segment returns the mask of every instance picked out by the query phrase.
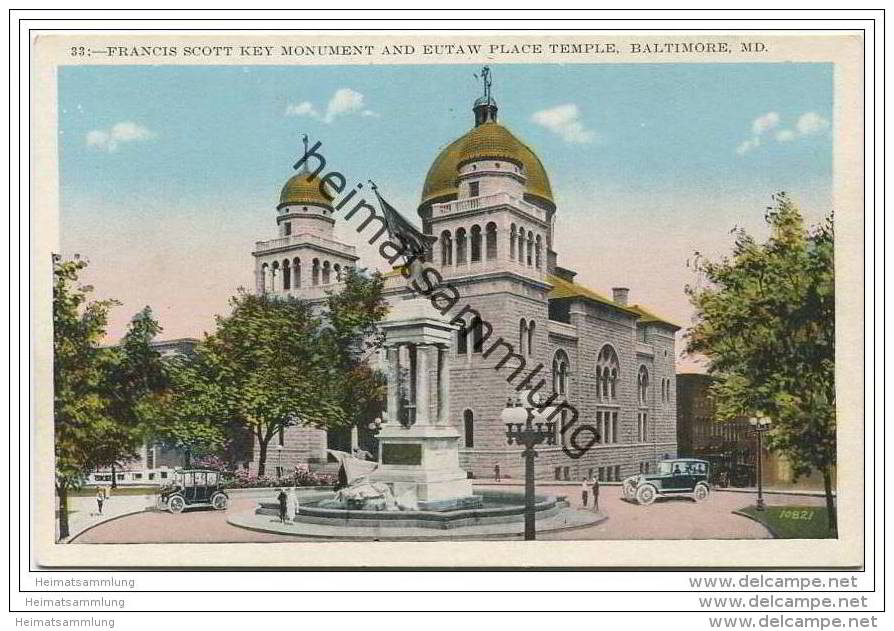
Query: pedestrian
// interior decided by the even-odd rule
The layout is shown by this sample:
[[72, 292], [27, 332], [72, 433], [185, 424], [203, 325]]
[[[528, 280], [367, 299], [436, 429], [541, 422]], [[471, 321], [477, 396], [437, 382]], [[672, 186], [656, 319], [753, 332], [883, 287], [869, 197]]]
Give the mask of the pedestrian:
[[99, 486], [97, 489], [96, 500], [98, 507], [98, 514], [102, 515], [103, 506], [105, 499], [105, 495], [103, 487]]
[[581, 490], [582, 504], [585, 509], [588, 505], [588, 496], [591, 484], [585, 477], [581, 484]]
[[281, 487], [280, 489], [277, 498], [279, 506], [279, 516], [282, 523], [285, 523], [286, 519], [287, 511], [287, 495]]
[[501, 481], [501, 473], [500, 466], [499, 464], [495, 464], [494, 469], [494, 475], [496, 483]]
[[288, 489], [287, 494], [287, 521], [291, 521], [296, 512], [295, 508], [297, 499], [297, 493], [296, 488], [297, 487], [293, 486]]
[[599, 512], [599, 493], [600, 487], [598, 477], [594, 477], [591, 475], [592, 484], [593, 508], [594, 512]]
[[292, 515], [293, 521], [297, 518], [300, 509], [299, 504], [298, 491], [297, 487], [292, 487]]

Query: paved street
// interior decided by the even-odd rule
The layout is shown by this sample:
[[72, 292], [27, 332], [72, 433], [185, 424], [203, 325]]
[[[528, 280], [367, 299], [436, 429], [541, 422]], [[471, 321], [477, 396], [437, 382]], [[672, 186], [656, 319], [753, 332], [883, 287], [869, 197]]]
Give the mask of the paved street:
[[[69, 496], [69, 530], [72, 537], [76, 537], [81, 533], [95, 524], [127, 514], [137, 512], [154, 503], [155, 497], [151, 495], [117, 495], [113, 493], [104, 503], [102, 515], [99, 513], [95, 496]], [[56, 525], [58, 537], [58, 520]]]
[[[753, 494], [716, 491], [705, 503], [697, 504], [687, 498], [660, 499], [648, 508], [628, 503], [620, 498], [620, 486], [606, 486], [602, 488], [600, 508], [610, 516], [608, 520], [593, 527], [543, 534], [540, 539], [572, 540], [617, 539], [732, 539], [737, 538], [758, 539], [771, 537], [766, 529], [752, 520], [736, 515], [732, 511], [755, 503]], [[147, 512], [120, 518], [94, 527], [76, 539], [74, 543], [167, 543], [268, 542], [301, 541], [299, 537], [256, 532], [238, 528], [227, 523], [226, 512], [199, 509], [176, 515], [159, 512]], [[822, 505], [824, 501], [821, 497], [787, 495], [767, 495], [768, 505]], [[580, 506], [580, 498], [577, 486], [544, 486], [537, 487], [539, 492], [568, 496], [574, 506]], [[227, 512], [253, 511], [260, 495], [234, 495]], [[494, 486], [483, 485], [479, 488], [498, 488], [522, 491], [522, 487]], [[261, 492], [261, 496], [272, 500], [274, 493]]]

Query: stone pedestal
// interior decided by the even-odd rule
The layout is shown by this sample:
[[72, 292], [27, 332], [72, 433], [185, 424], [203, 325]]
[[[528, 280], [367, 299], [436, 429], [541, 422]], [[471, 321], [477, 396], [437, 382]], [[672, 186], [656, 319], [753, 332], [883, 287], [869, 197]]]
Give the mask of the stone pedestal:
[[388, 319], [380, 325], [385, 335], [385, 347], [388, 364], [388, 422], [382, 425], [377, 437], [379, 444], [379, 465], [369, 480], [388, 484], [396, 497], [410, 491], [415, 494], [420, 511], [439, 511], [481, 506], [480, 497], [473, 495], [471, 483], [465, 471], [460, 468], [458, 450], [460, 434], [449, 423], [449, 351], [456, 328], [432, 307], [428, 299], [410, 298], [394, 303]]
[[393, 422], [382, 427], [379, 436], [379, 466], [371, 476], [371, 481], [384, 482], [390, 486], [396, 497], [410, 490], [415, 493], [420, 510], [439, 511], [481, 506], [481, 497], [473, 495], [471, 482], [466, 473], [459, 465], [458, 450], [459, 433], [452, 427], [445, 425], [416, 425], [406, 428]]

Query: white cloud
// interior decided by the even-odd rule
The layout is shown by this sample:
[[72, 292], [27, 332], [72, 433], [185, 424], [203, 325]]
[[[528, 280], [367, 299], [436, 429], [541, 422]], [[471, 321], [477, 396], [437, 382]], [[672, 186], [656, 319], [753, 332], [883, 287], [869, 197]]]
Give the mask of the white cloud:
[[743, 155], [748, 152], [756, 148], [760, 145], [760, 141], [758, 137], [754, 137], [754, 138], [744, 141], [738, 145], [736, 151], [739, 155]]
[[752, 124], [752, 131], [755, 136], [758, 136], [771, 129], [777, 126], [780, 120], [778, 113], [774, 112], [769, 112], [755, 119]]
[[580, 144], [592, 142], [597, 137], [595, 132], [586, 128], [579, 118], [579, 111], [576, 104], [565, 104], [536, 112], [531, 116], [534, 122], [545, 127], [563, 138], [566, 142]]
[[[810, 111], [803, 114], [799, 117], [793, 129], [785, 128], [779, 129], [775, 134], [775, 141], [782, 143], [791, 142], [801, 137], [817, 134], [828, 129], [830, 125], [829, 121], [815, 112]], [[765, 133], [779, 126], [781, 119], [777, 112], [769, 112], [753, 120], [751, 127], [752, 134], [751, 138], [742, 142], [737, 146], [736, 151], [739, 155], [743, 155], [761, 145], [760, 139]]]
[[363, 94], [350, 88], [340, 88], [334, 92], [327, 104], [325, 114], [321, 114], [311, 101], [303, 101], [297, 104], [288, 104], [284, 115], [291, 116], [308, 116], [328, 124], [332, 123], [335, 119], [343, 115], [358, 114], [365, 117], [379, 117], [378, 113], [364, 107], [365, 98]]
[[794, 140], [796, 137], [796, 133], [789, 129], [783, 129], [778, 131], [776, 135], [776, 140], [779, 142], [786, 142]]
[[319, 115], [312, 103], [308, 101], [304, 101], [298, 104], [288, 104], [285, 113], [288, 116], [301, 116], [308, 115], [315, 118], [319, 118]]
[[129, 121], [125, 121], [114, 124], [111, 128], [91, 130], [86, 136], [86, 143], [88, 147], [109, 152], [115, 152], [121, 143], [147, 140], [154, 137], [154, 133], [139, 124]]
[[799, 133], [804, 136], [810, 135], [821, 132], [828, 128], [830, 124], [828, 120], [814, 112], [806, 112], [798, 120], [796, 126]]

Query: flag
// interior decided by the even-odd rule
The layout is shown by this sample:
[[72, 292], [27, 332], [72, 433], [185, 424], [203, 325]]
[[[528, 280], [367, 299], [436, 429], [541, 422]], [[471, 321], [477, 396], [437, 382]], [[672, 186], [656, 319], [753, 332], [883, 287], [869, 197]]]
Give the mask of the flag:
[[425, 235], [380, 196], [376, 185], [371, 183], [379, 203], [390, 238], [398, 245], [408, 264], [420, 259], [424, 259], [429, 248], [437, 239], [436, 237]]

